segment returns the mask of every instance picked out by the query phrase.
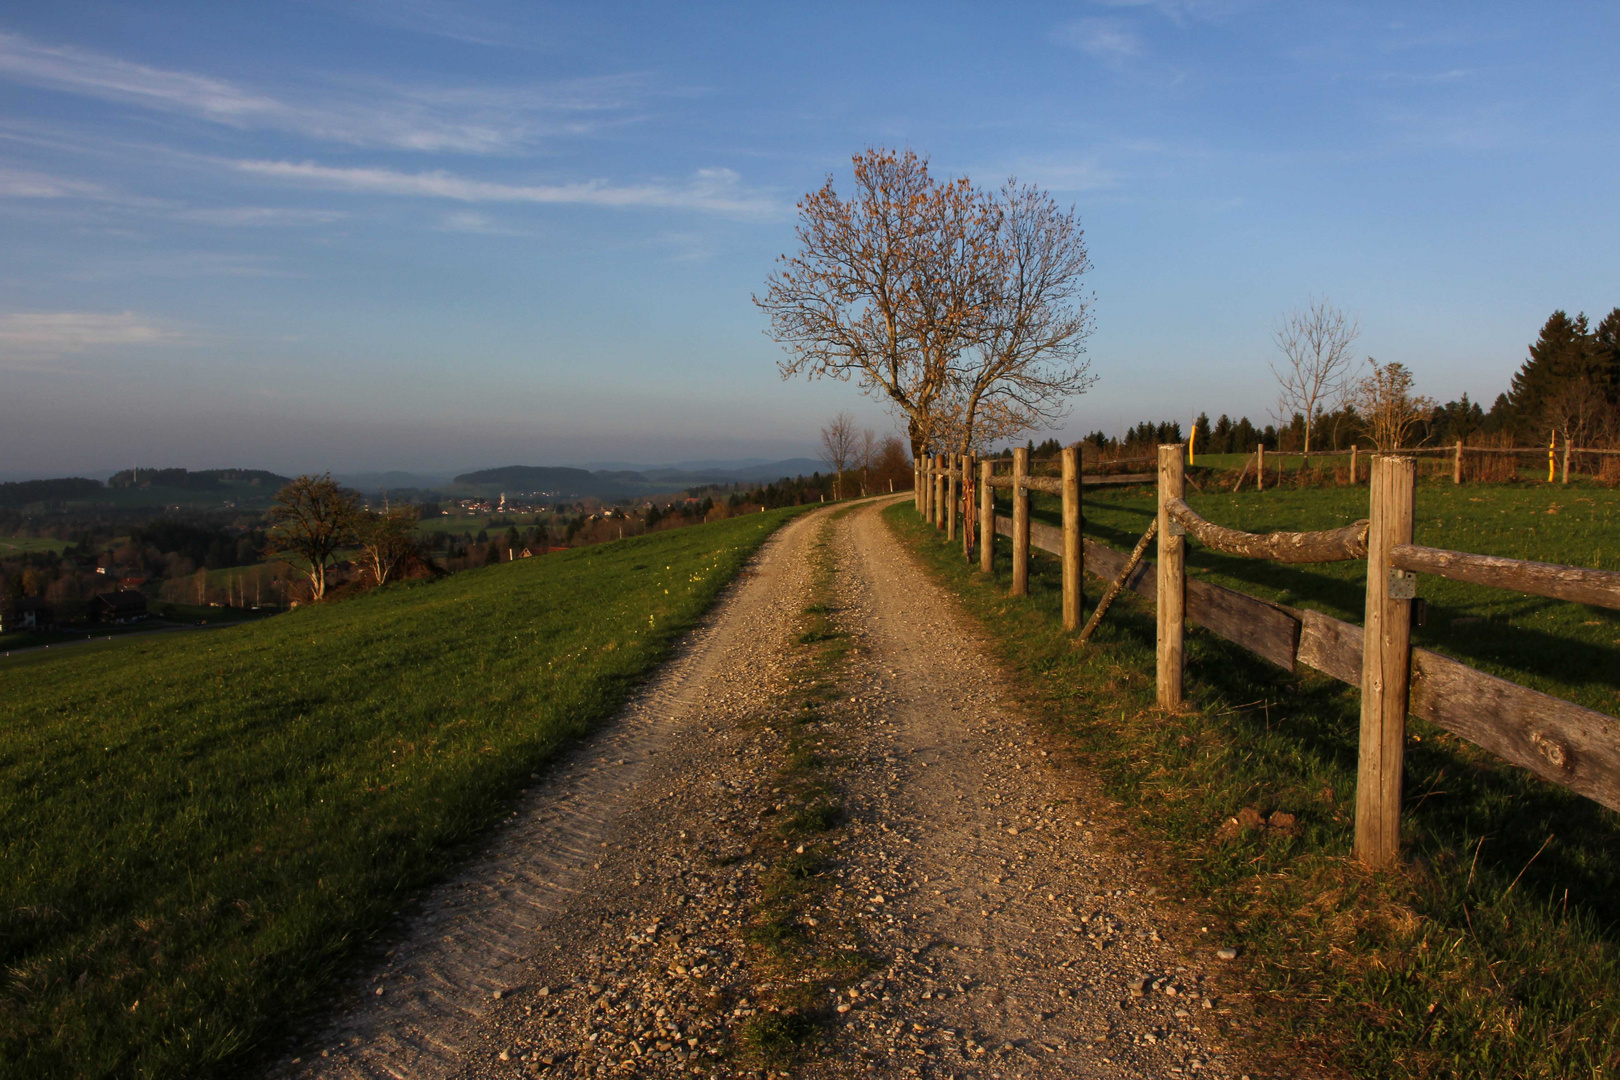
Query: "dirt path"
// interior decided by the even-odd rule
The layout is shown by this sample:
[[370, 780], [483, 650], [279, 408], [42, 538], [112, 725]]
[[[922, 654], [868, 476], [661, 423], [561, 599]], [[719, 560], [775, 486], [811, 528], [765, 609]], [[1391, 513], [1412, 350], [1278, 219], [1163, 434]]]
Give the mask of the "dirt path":
[[966, 634], [953, 602], [910, 561], [871, 505], [834, 519], [822, 512], [793, 522], [768, 544], [707, 622], [628, 712], [537, 783], [487, 854], [404, 916], [401, 942], [354, 994], [339, 1020], [276, 1072], [295, 1077], [761, 1076], [760, 1035], [799, 977], [764, 960], [757, 929], [773, 851], [782, 850], [783, 767], [795, 752], [789, 717], [815, 678], [801, 643], [805, 607], [821, 596], [812, 555], [831, 549], [837, 627], [854, 642], [835, 672], [837, 703], [822, 707], [812, 737], [848, 813], [822, 840], [820, 907], [803, 921], [862, 961], [855, 975], [829, 991], [785, 1076], [1241, 1076], [1243, 1056], [1224, 1047], [1225, 1003], [1212, 972], [1214, 948], [1139, 886], [1131, 859], [1084, 808], [1097, 803], [1018, 709], [982, 646]]

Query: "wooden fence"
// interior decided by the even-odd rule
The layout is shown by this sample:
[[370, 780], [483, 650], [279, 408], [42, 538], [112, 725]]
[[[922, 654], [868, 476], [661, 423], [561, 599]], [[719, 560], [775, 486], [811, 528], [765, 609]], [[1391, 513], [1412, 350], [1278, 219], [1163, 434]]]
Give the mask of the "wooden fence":
[[[1012, 538], [1012, 596], [1027, 595], [1029, 549], [1045, 550], [1061, 559], [1063, 626], [1072, 631], [1081, 625], [1081, 576], [1086, 569], [1112, 584], [1081, 638], [1087, 636], [1116, 591], [1129, 588], [1155, 605], [1157, 613], [1157, 703], [1166, 710], [1182, 707], [1185, 625], [1197, 624], [1290, 672], [1303, 665], [1359, 688], [1362, 694], [1355, 837], [1355, 856], [1372, 867], [1397, 861], [1406, 717], [1412, 714], [1616, 811], [1620, 809], [1620, 720], [1528, 688], [1410, 643], [1418, 573], [1620, 610], [1620, 573], [1494, 557], [1414, 545], [1416, 462], [1412, 454], [1370, 455], [1370, 518], [1333, 531], [1253, 534], [1207, 522], [1184, 502], [1185, 445], [1159, 446], [1157, 473], [1083, 478], [1077, 449], [1064, 450], [1058, 476], [1032, 476], [1027, 449], [1014, 451], [1010, 475], [997, 475], [994, 461], [942, 454], [917, 462], [916, 508], [954, 542], [960, 531], [964, 557], [973, 557], [977, 532], [980, 571], [993, 571], [996, 534]], [[1185, 577], [1185, 547], [1189, 537], [1226, 554], [1291, 563], [1366, 560], [1365, 627]], [[1081, 537], [1082, 486], [1157, 481], [1159, 498], [1157, 519], [1130, 555]], [[1061, 496], [1062, 528], [1030, 520], [1030, 491]], [[994, 492], [1009, 492], [1012, 517], [997, 515]], [[1156, 534], [1157, 561], [1141, 558]], [[977, 491], [977, 523], [968, 512]]]
[[[1470, 455], [1484, 458], [1507, 455], [1516, 456], [1546, 457], [1548, 484], [1561, 477], [1561, 483], [1568, 484], [1572, 462], [1582, 455], [1598, 458], [1620, 456], [1620, 449], [1573, 446], [1567, 440], [1560, 442], [1554, 437], [1546, 447], [1498, 447], [1468, 446], [1458, 439], [1453, 445], [1405, 449], [1402, 454], [1438, 457], [1451, 460], [1452, 483], [1460, 486], [1465, 480], [1465, 461]], [[1348, 458], [1349, 482], [1357, 483], [1368, 474], [1362, 462], [1369, 461], [1373, 455], [1356, 447], [1346, 450], [1315, 451], [1311, 452], [1268, 450], [1261, 443], [1255, 452], [1248, 455], [1241, 470], [1238, 485], [1254, 474], [1258, 488], [1263, 490], [1266, 483], [1266, 459], [1300, 458], [1306, 461], [1321, 458]], [[1276, 469], [1276, 483], [1282, 483], [1283, 475], [1280, 460]]]

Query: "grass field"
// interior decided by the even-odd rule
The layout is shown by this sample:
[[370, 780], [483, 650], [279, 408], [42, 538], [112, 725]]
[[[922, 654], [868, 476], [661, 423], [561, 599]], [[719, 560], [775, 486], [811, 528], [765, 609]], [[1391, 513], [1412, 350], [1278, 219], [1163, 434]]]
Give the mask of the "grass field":
[[[1129, 593], [1116, 602], [1091, 646], [1078, 650], [1061, 630], [1058, 564], [1037, 553], [1027, 602], [1006, 598], [1009, 550], [994, 581], [984, 581], [904, 505], [887, 513], [944, 582], [958, 591], [1038, 710], [1066, 733], [1130, 821], [1144, 859], [1172, 896], [1187, 898], [1216, 939], [1238, 945], [1281, 1076], [1319, 1059], [1364, 1077], [1597, 1077], [1620, 1072], [1620, 816], [1544, 782], [1420, 721], [1410, 724], [1403, 832], [1408, 861], [1398, 873], [1368, 875], [1351, 859], [1359, 699], [1355, 690], [1311, 672], [1289, 675], [1200, 630], [1187, 637], [1187, 713], [1166, 716], [1153, 707], [1153, 611]], [[1419, 592], [1435, 601], [1426, 643], [1614, 713], [1613, 614], [1490, 592], [1443, 594], [1440, 582], [1423, 578]], [[1614, 497], [1550, 508], [1545, 490], [1423, 487], [1418, 491], [1419, 542], [1588, 563], [1613, 528]], [[1201, 578], [1361, 621], [1361, 585], [1353, 566], [1285, 568], [1217, 561], [1193, 544], [1189, 560]], [[1328, 489], [1188, 499], [1214, 522], [1255, 530], [1333, 526], [1365, 515], [1365, 489]], [[1116, 492], [1087, 501], [1088, 533], [1124, 548], [1147, 527], [1148, 494]], [[1295, 815], [1292, 827], [1250, 829], [1223, 839], [1222, 825], [1245, 809]], [[1086, 610], [1096, 604], [1102, 584], [1086, 582]]]
[[461, 851], [494, 825], [518, 792], [559, 747], [613, 713], [629, 690], [700, 616], [749, 555], [791, 511], [739, 518], [413, 583], [219, 632], [160, 635], [0, 661], [0, 859], [0, 1073], [8, 1077], [237, 1075], [280, 1045], [279, 1037], [320, 1005], [334, 978], [359, 960], [405, 898], [444, 872]]
[[34, 552], [45, 552], [58, 553], [71, 545], [66, 541], [57, 539], [28, 537], [8, 536], [0, 538], [0, 558]]

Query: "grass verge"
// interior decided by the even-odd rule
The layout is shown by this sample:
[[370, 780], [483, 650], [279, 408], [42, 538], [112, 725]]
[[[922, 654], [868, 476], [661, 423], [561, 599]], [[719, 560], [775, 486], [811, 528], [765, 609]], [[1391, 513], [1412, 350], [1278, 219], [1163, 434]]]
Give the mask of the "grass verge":
[[218, 633], [137, 637], [91, 652], [55, 650], [0, 664], [0, 864], [0, 1073], [8, 1077], [238, 1075], [320, 1002], [406, 898], [444, 872], [462, 846], [486, 833], [529, 779], [563, 744], [614, 713], [630, 690], [699, 619], [751, 554], [793, 510], [743, 517], [395, 587]]
[[751, 963], [761, 984], [772, 987], [764, 1008], [743, 1028], [738, 1042], [745, 1064], [769, 1070], [786, 1069], [802, 1059], [818, 1043], [835, 1014], [832, 994], [868, 971], [868, 959], [859, 949], [857, 928], [830, 914], [825, 900], [831, 886], [827, 872], [836, 858], [846, 806], [837, 784], [836, 720], [828, 715], [853, 642], [837, 625], [834, 602], [837, 567], [831, 534], [844, 510], [823, 521], [811, 553], [813, 571], [812, 600], [804, 612], [799, 639], [801, 675], [787, 721], [787, 733], [773, 786], [780, 793], [774, 816], [776, 825], [754, 845], [764, 860], [747, 936], [752, 948]]
[[[1188, 711], [1167, 716], [1153, 708], [1154, 628], [1152, 611], [1128, 594], [1119, 599], [1089, 647], [1078, 649], [1061, 629], [1058, 563], [1040, 554], [1032, 560], [1031, 597], [1016, 602], [1006, 596], [1010, 548], [1003, 546], [995, 581], [978, 576], [907, 504], [887, 510], [885, 517], [939, 581], [956, 592], [1039, 713], [1070, 737], [1085, 764], [1123, 810], [1163, 887], [1192, 901], [1215, 934], [1237, 947], [1281, 1076], [1312, 1059], [1367, 1077], [1598, 1077], [1620, 1068], [1620, 816], [1536, 779], [1427, 724], [1412, 722], [1407, 756], [1406, 867], [1386, 875], [1366, 874], [1348, 859], [1352, 837], [1358, 706], [1355, 692], [1321, 676], [1285, 674], [1200, 630], [1188, 634]], [[1088, 612], [1103, 587], [1087, 581]]]

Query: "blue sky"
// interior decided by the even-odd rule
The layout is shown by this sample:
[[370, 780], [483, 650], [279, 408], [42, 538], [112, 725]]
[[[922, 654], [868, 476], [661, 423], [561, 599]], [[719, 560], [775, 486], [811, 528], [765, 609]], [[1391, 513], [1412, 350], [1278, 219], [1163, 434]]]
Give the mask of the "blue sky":
[[1093, 261], [1095, 386], [1059, 435], [1208, 411], [1264, 417], [1272, 401], [1270, 331], [1283, 313], [1323, 294], [1361, 318], [1360, 353], [1409, 364], [1426, 394], [1494, 398], [1554, 307], [1600, 313], [1619, 303], [1617, 8], [1607, 4], [1323, 4], [1161, 0], [1002, 5], [572, 5], [388, 2], [236, 4], [9, 3], [0, 18], [0, 473], [58, 474], [130, 465], [446, 470], [496, 464], [785, 456], [811, 451], [819, 425], [843, 407], [883, 432], [892, 418], [845, 383], [781, 382], [763, 318], [748, 300], [792, 241], [793, 203], [867, 144], [911, 145], [937, 170], [993, 186], [1010, 175], [1041, 184], [1081, 212]]

